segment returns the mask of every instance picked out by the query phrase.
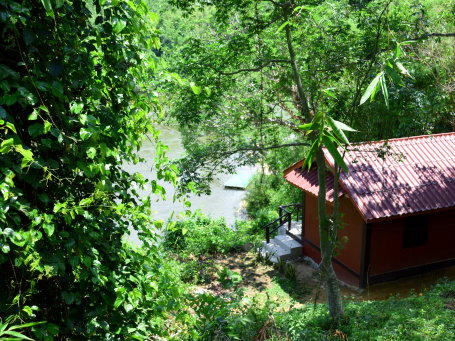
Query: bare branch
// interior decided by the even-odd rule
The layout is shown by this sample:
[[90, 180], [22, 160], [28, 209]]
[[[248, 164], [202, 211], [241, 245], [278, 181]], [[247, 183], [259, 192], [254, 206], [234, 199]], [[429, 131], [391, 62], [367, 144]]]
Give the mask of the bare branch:
[[[301, 108], [302, 116], [307, 120], [305, 121], [310, 122], [312, 118], [311, 111], [308, 105], [308, 102], [301, 79], [294, 49], [291, 36], [290, 25], [286, 25], [285, 30], [287, 44], [289, 56], [291, 61], [291, 66], [292, 68], [294, 81], [296, 85], [299, 97]], [[287, 20], [290, 16], [287, 10], [283, 10]]]
[[215, 70], [219, 73], [226, 76], [233, 75], [244, 72], [257, 72], [261, 70], [266, 67], [270, 66], [270, 64], [275, 63], [291, 63], [291, 61], [290, 60], [282, 59], [272, 59], [270, 60], [266, 60], [265, 63], [257, 67], [253, 68], [245, 68], [229, 72], [219, 70]]
[[410, 40], [420, 40], [432, 37], [455, 37], [455, 32], [451, 32], [453, 33], [428, 33], [412, 39]]
[[238, 152], [247, 151], [262, 151], [274, 149], [284, 148], [298, 146], [311, 146], [311, 144], [306, 142], [296, 142], [294, 143], [290, 143], [278, 145], [274, 145], [263, 147], [249, 147], [239, 148], [235, 150], [229, 151], [225, 153], [230, 155], [234, 154]]

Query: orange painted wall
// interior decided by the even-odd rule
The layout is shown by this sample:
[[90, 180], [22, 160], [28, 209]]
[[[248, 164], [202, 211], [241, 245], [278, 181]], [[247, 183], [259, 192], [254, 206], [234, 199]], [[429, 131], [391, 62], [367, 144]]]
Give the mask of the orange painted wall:
[[[364, 223], [360, 215], [356, 210], [350, 200], [343, 196], [340, 201], [340, 211], [343, 212], [342, 221], [345, 227], [339, 233], [339, 238], [346, 236], [348, 240], [339, 251], [338, 255], [335, 258], [358, 274], [360, 273], [361, 263], [362, 243]], [[305, 218], [304, 220], [305, 238], [319, 247], [320, 244], [317, 211], [317, 197], [306, 192], [305, 199]], [[339, 278], [348, 283], [354, 285], [358, 285], [358, 278], [335, 263], [333, 263], [336, 272]], [[310, 257], [316, 262], [320, 262], [320, 251], [307, 243], [304, 243], [304, 254]], [[329, 213], [333, 206], [328, 205]]]
[[421, 265], [430, 264], [445, 260], [455, 259], [455, 210], [449, 211], [427, 214], [428, 228], [428, 242], [424, 245], [407, 248], [403, 248], [403, 236], [406, 218], [397, 219], [371, 224], [371, 247], [369, 271], [369, 275], [377, 275]]
[[339, 254], [336, 258], [358, 273], [360, 273], [362, 249], [362, 243], [364, 224], [363, 219], [354, 207], [351, 201], [344, 196], [340, 201], [340, 212], [342, 212], [342, 223], [344, 224], [344, 228], [339, 233], [340, 238], [346, 236], [348, 239], [347, 243], [343, 245], [339, 252]]
[[304, 223], [304, 234], [305, 238], [309, 240], [315, 244], [319, 246], [319, 235], [317, 210], [317, 198], [310, 194], [306, 193], [304, 201], [305, 205], [305, 215], [303, 225]]

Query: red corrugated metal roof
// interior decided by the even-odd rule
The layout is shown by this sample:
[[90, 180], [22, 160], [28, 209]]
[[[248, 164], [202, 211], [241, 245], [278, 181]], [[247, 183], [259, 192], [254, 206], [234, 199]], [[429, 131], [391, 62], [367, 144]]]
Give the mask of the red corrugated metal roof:
[[[312, 167], [309, 171], [306, 167], [306, 169], [302, 169], [303, 161], [299, 161], [284, 171], [284, 176], [287, 181], [295, 186], [312, 194], [316, 196], [318, 195], [319, 186], [317, 170], [316, 167]], [[326, 196], [326, 200], [333, 203], [334, 193], [333, 184], [334, 184], [332, 175], [331, 176], [326, 177], [326, 185], [327, 191]], [[345, 192], [340, 188], [339, 197]]]
[[[341, 172], [340, 177], [340, 185], [356, 206], [366, 221], [387, 218], [433, 210], [455, 207], [455, 132], [435, 135], [419, 136], [356, 144], [349, 146], [345, 159], [349, 169], [349, 173]], [[325, 150], [326, 160], [332, 169], [334, 162], [330, 154]]]

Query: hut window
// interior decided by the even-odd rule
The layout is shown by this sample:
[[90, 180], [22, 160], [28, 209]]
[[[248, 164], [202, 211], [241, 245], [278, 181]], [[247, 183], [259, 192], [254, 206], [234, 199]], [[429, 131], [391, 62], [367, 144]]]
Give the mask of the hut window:
[[403, 238], [403, 248], [408, 248], [427, 244], [428, 238], [428, 225], [427, 220], [425, 216], [413, 216], [406, 219]]

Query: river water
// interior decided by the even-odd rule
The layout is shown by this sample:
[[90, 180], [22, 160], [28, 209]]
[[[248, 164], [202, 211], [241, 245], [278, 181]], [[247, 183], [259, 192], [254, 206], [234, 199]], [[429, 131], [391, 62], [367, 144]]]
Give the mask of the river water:
[[[190, 194], [189, 199], [192, 204], [190, 208], [192, 211], [199, 209], [204, 213], [214, 218], [224, 218], [228, 225], [233, 225], [235, 220], [243, 217], [242, 211], [240, 206], [245, 193], [243, 190], [224, 189], [224, 183], [233, 175], [227, 174], [219, 174], [211, 185], [212, 194], [198, 196]], [[173, 202], [173, 197], [175, 190], [171, 184], [158, 181], [159, 184], [165, 188], [167, 195], [164, 201], [156, 195], [152, 194], [150, 188], [146, 191], [141, 192], [140, 195], [151, 195], [153, 215], [156, 219], [162, 219], [166, 222], [171, 216], [176, 217], [182, 212], [188, 209], [182, 202]], [[156, 173], [153, 160], [155, 155], [155, 144], [146, 138], [138, 154], [145, 159], [145, 162], [134, 165], [130, 164], [124, 165], [124, 169], [129, 172], [139, 172], [146, 178], [152, 180], [156, 180]], [[185, 152], [181, 142], [181, 136], [176, 128], [165, 126], [160, 126], [156, 128], [161, 131], [160, 139], [169, 148], [166, 154], [170, 160], [182, 157]], [[245, 167], [239, 167], [238, 171], [244, 173], [253, 173], [253, 168]], [[135, 231], [131, 232], [130, 240], [134, 242], [139, 242]]]

